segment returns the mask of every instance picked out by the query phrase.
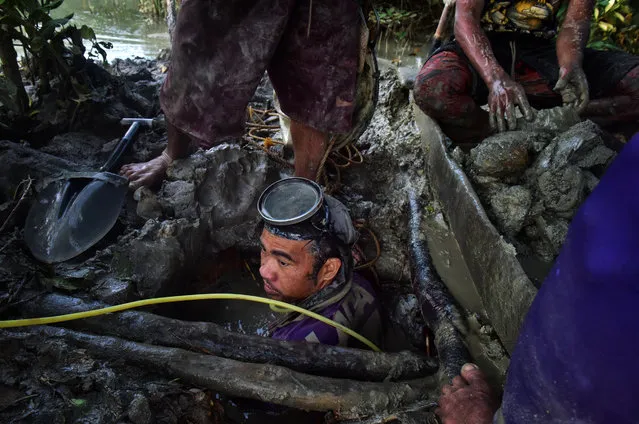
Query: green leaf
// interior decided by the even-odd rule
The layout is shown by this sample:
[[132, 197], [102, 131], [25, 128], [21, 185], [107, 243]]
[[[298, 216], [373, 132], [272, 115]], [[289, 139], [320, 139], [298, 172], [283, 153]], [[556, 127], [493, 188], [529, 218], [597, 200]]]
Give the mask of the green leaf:
[[615, 30], [615, 27], [612, 25], [606, 22], [600, 21], [602, 22], [598, 22], [598, 26], [604, 31], [611, 31]]
[[624, 23], [625, 23], [626, 19], [626, 17], [621, 14], [622, 13], [616, 12], [614, 14], [617, 19]]
[[610, 43], [600, 40], [593, 42], [588, 45], [589, 48], [600, 50], [620, 50], [619, 47], [611, 43]]
[[42, 8], [48, 11], [58, 8], [62, 4], [64, 0], [57, 0], [53, 2], [43, 5]]
[[47, 40], [53, 38], [55, 32], [55, 28], [59, 26], [64, 26], [69, 22], [70, 18], [53, 19], [43, 25], [41, 31], [42, 36]]
[[41, 51], [44, 47], [45, 42], [41, 37], [37, 36], [30, 40], [30, 49], [35, 53], [37, 53]]
[[[102, 59], [103, 63], [107, 63], [106, 59], [107, 55], [106, 51], [100, 46], [100, 43], [94, 43], [93, 47], [95, 48], [102, 57]], [[112, 48], [112, 45], [111, 46]]]
[[86, 400], [82, 399], [78, 399], [72, 398], [74, 399], [70, 399], [70, 403], [75, 407], [81, 407], [85, 405], [86, 404]]
[[94, 30], [86, 25], [82, 25], [81, 29], [80, 27], [80, 32], [83, 39], [89, 40], [93, 40], [96, 38]]

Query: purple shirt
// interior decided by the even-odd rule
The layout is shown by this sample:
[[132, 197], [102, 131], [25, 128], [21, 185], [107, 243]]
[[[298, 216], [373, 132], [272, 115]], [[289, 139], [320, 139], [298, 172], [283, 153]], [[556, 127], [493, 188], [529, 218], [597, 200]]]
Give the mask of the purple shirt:
[[[375, 293], [370, 283], [360, 276], [354, 273], [351, 288], [347, 294], [340, 300], [316, 312], [357, 332], [377, 345], [381, 342], [382, 331], [379, 308]], [[273, 330], [271, 337], [277, 339], [291, 341], [302, 341], [349, 347], [365, 347], [360, 342], [334, 327], [309, 317], [305, 316]]]

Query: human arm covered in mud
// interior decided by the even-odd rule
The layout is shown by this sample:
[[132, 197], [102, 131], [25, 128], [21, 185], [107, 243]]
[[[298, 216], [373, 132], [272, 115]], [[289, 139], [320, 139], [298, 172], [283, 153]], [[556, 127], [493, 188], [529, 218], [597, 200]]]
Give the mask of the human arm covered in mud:
[[564, 105], [570, 105], [575, 107], [580, 113], [588, 106], [589, 96], [588, 82], [582, 67], [584, 49], [589, 38], [590, 24], [594, 6], [594, 0], [569, 0], [567, 12], [556, 43], [558, 64], [560, 68], [559, 73], [559, 79], [554, 89], [561, 94]]
[[457, 0], [456, 5], [455, 28], [455, 37], [461, 47], [486, 84], [489, 92], [488, 101], [491, 128], [505, 131], [507, 127], [511, 130], [516, 128], [515, 106], [518, 106], [527, 120], [532, 120], [535, 114], [528, 102], [523, 88], [511, 78], [500, 65], [494, 55], [489, 40], [480, 25], [481, 14], [484, 6], [484, 0]]

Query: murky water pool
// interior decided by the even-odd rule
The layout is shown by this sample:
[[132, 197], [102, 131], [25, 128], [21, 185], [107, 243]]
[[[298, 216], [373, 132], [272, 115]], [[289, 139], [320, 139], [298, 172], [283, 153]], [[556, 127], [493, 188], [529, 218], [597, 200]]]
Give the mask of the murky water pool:
[[155, 58], [161, 50], [170, 46], [169, 37], [166, 23], [161, 20], [157, 22], [139, 12], [138, 0], [65, 0], [61, 6], [53, 11], [54, 18], [60, 18], [73, 13], [75, 17], [69, 22], [79, 27], [86, 25], [94, 29], [98, 41], [105, 41], [113, 44], [113, 48], [107, 51], [107, 60], [111, 61], [117, 58], [128, 58], [138, 56], [148, 58]]

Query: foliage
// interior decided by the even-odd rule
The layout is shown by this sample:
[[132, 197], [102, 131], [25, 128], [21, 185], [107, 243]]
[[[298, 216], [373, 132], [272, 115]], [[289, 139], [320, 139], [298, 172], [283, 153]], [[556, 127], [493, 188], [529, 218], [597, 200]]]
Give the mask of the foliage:
[[399, 9], [392, 7], [388, 7], [378, 11], [379, 22], [381, 27], [394, 34], [395, 38], [399, 40], [405, 40], [408, 36], [410, 24], [419, 16], [416, 12]]
[[589, 47], [601, 49], [612, 49], [619, 48], [632, 53], [639, 53], [639, 27], [635, 18], [633, 21], [633, 11], [627, 0], [598, 0], [595, 7], [589, 43]]
[[[630, 0], [596, 0], [595, 7], [590, 32], [588, 47], [596, 49], [607, 50], [624, 50], [639, 55], [639, 14], [636, 15], [633, 13], [639, 5], [637, 4], [632, 5]], [[566, 9], [565, 5], [558, 11], [558, 18], [561, 22], [565, 15]]]
[[369, 21], [373, 25], [378, 17], [380, 28], [387, 37], [392, 36], [396, 41], [400, 42], [417, 39], [421, 39], [427, 32], [426, 28], [432, 25], [436, 20], [441, 10], [441, 6], [437, 4], [432, 7], [430, 2], [424, 1], [414, 4], [408, 1], [394, 1], [394, 2], [378, 4], [374, 2], [376, 9], [377, 17], [374, 12], [370, 12]]
[[139, 0], [139, 8], [140, 12], [144, 14], [152, 17], [155, 19], [162, 19], [166, 18], [166, 5], [165, 1], [161, 0]]
[[[143, 14], [151, 17], [155, 20], [166, 19], [167, 17], [167, 0], [139, 0], [139, 11]], [[178, 10], [182, 0], [174, 0], [175, 9]]]
[[[56, 78], [62, 85], [61, 94], [75, 92], [80, 83], [77, 71], [78, 65], [84, 63], [84, 54], [107, 61], [105, 48], [111, 48], [110, 43], [97, 41], [94, 31], [85, 25], [80, 28], [68, 24], [74, 14], [57, 19], [51, 17], [50, 12], [60, 6], [64, 0], [0, 0], [0, 34], [21, 45], [25, 53], [25, 64], [34, 84], [38, 78], [38, 92], [42, 93], [50, 90], [51, 82]], [[91, 42], [91, 47], [87, 53], [83, 41]], [[3, 64], [3, 66], [17, 66], [17, 64]], [[15, 57], [15, 52], [4, 57]], [[6, 48], [14, 49], [11, 42]]]

